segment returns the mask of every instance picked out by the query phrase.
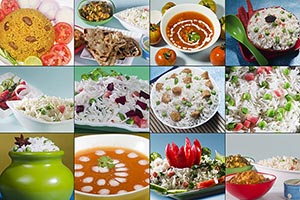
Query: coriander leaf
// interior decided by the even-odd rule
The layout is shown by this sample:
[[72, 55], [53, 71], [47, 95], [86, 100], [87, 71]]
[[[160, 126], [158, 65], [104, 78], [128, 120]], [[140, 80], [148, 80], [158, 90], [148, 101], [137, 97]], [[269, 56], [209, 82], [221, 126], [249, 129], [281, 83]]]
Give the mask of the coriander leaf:
[[108, 167], [106, 168], [111, 169], [115, 167], [115, 164], [113, 163], [113, 159], [112, 159], [108, 156], [101, 156], [98, 160], [98, 166], [101, 167]]

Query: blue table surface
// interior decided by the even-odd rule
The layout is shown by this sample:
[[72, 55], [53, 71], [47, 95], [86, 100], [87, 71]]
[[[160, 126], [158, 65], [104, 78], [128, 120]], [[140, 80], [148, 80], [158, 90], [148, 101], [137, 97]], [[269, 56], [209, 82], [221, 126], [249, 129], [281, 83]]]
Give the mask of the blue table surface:
[[[202, 67], [200, 68], [209, 72], [209, 73], [215, 81], [219, 88], [220, 92], [220, 105], [218, 111], [223, 118], [225, 118], [225, 104], [221, 102], [225, 102], [225, 80], [224, 76], [225, 72], [225, 68], [223, 67]], [[151, 80], [157, 77], [171, 68], [172, 67], [151, 67], [150, 70], [150, 80]]]
[[[150, 145], [150, 152], [157, 152], [163, 156], [161, 157], [165, 157], [164, 154], [165, 147], [169, 142], [169, 144], [173, 142], [179, 146], [183, 146], [185, 142], [185, 138], [188, 137], [192, 143], [197, 138], [203, 147], [207, 147], [211, 149], [212, 155], [211, 157], [214, 158], [215, 156], [215, 150], [222, 154], [223, 156], [225, 153], [225, 135], [223, 134], [214, 134], [208, 133], [210, 134], [176, 134], [175, 138], [174, 135], [166, 134], [151, 134], [150, 137], [151, 141], [152, 141]], [[151, 190], [150, 195], [150, 199], [153, 200], [167, 200], [172, 198], [166, 197], [165, 197]], [[211, 200], [224, 200], [225, 198], [225, 194], [217, 194], [219, 195], [214, 195], [202, 198], [200, 199]]]
[[[257, 62], [250, 63], [244, 60], [241, 53], [236, 40], [231, 37], [227, 32], [226, 35], [226, 66], [237, 66], [258, 65]], [[288, 11], [294, 13], [299, 20], [299, 14], [300, 6], [299, 1], [281, 0], [272, 1], [268, 0], [252, 0], [253, 9], [256, 10], [260, 8], [272, 7], [273, 6], [280, 6], [284, 8]], [[269, 60], [269, 65], [290, 66], [300, 65], [300, 58], [299, 51], [295, 51], [280, 57], [274, 58]], [[233, 1], [227, 1], [226, 6], [226, 15], [231, 14], [237, 14], [238, 8], [242, 6], [247, 10], [246, 0], [239, 1], [235, 0]]]

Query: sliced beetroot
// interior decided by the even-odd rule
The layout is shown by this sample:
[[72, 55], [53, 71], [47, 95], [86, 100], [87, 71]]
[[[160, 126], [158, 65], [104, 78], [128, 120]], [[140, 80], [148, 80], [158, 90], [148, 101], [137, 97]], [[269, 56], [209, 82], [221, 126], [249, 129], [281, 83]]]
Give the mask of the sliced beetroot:
[[116, 104], [117, 103], [121, 103], [119, 104], [125, 105], [126, 101], [126, 97], [125, 96], [121, 96], [121, 97], [115, 99]]
[[141, 101], [137, 100], [136, 104], [140, 106], [143, 110], [146, 110], [147, 108], [147, 104]]
[[145, 99], [149, 99], [150, 97], [150, 95], [145, 92], [141, 90], [140, 92], [140, 96], [144, 97]]
[[133, 110], [131, 110], [125, 113], [127, 117], [131, 117], [136, 116], [136, 112]]
[[137, 116], [141, 118], [142, 119], [144, 117], [142, 111], [137, 108], [136, 108], [135, 112]]
[[112, 91], [114, 90], [114, 84], [113, 83], [109, 83], [107, 87], [107, 90]]
[[84, 106], [82, 105], [76, 105], [76, 113], [79, 113], [84, 111]]

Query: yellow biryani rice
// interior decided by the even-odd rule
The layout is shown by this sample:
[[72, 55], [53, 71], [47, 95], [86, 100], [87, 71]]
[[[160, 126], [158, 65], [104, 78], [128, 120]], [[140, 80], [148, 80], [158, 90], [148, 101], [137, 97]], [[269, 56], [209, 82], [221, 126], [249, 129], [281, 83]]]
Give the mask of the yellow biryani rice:
[[55, 38], [55, 34], [53, 26], [50, 21], [43, 14], [38, 11], [34, 9], [18, 9], [7, 16], [0, 24], [0, 47], [4, 49], [14, 58], [19, 61], [23, 61], [29, 56], [37, 56], [39, 57], [46, 52], [51, 48], [54, 42]]

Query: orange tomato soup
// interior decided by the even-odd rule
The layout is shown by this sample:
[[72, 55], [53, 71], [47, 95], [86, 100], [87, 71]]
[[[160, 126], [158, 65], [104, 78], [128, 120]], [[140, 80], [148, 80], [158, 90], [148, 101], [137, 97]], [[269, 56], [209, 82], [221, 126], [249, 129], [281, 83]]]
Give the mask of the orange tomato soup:
[[[183, 12], [178, 14], [171, 18], [167, 25], [167, 29], [166, 31], [168, 39], [170, 40], [172, 44], [181, 49], [186, 50], [200, 49], [204, 47], [211, 41], [214, 34], [213, 24], [207, 17], [199, 13], [190, 11], [188, 12]], [[197, 37], [194, 36], [197, 35]]]
[[[140, 189], [149, 185], [149, 159], [144, 155], [136, 151], [127, 148], [111, 147], [98, 147], [77, 152], [75, 156], [75, 165], [74, 169], [75, 181], [75, 189], [82, 192], [94, 194], [108, 195], [124, 193]], [[106, 167], [100, 167], [98, 164], [98, 158], [109, 157], [114, 165], [112, 168]]]

